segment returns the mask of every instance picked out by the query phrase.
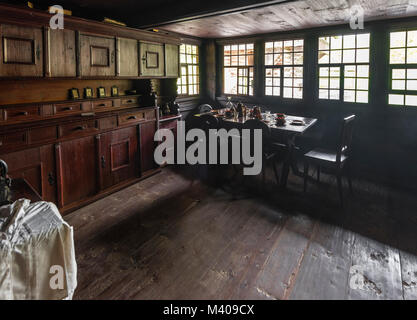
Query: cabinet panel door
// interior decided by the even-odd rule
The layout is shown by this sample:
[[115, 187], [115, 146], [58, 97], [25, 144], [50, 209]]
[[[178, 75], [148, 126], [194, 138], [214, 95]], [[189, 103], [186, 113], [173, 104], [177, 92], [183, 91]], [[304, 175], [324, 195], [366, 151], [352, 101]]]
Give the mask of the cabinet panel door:
[[115, 51], [115, 38], [110, 38], [94, 36], [80, 35], [80, 49], [81, 71], [81, 76], [85, 76], [89, 77], [94, 76], [116, 76]]
[[56, 201], [56, 186], [55, 161], [53, 149], [53, 145], [47, 145], [39, 148], [35, 148], [17, 152], [1, 155], [1, 158], [8, 164], [9, 170], [9, 175], [12, 179], [17, 178], [24, 178], [31, 187], [33, 189], [40, 195], [43, 200], [54, 202]]
[[139, 176], [138, 137], [137, 127], [129, 127], [131, 128], [122, 129], [107, 133], [97, 136], [99, 147], [99, 151], [100, 181], [101, 189], [105, 189], [122, 182]]
[[145, 172], [149, 170], [153, 169], [157, 166], [154, 161], [154, 152], [156, 145], [154, 141], [154, 136], [156, 131], [156, 127], [157, 123], [156, 122], [149, 122], [140, 124], [140, 142], [141, 164], [141, 172]]
[[178, 45], [166, 44], [165, 47], [165, 55], [166, 71], [166, 75], [167, 77], [171, 77], [178, 78], [179, 76], [179, 47]]
[[96, 171], [97, 155], [94, 135], [89, 137], [81, 138], [61, 143], [56, 145], [56, 154], [58, 189], [58, 203], [61, 208], [94, 195], [96, 192]]
[[141, 60], [140, 69], [140, 75], [148, 77], [157, 76], [165, 76], [165, 64], [164, 49], [164, 45], [158, 44], [145, 43], [141, 42], [140, 45], [140, 62]]
[[71, 30], [63, 29], [48, 29], [48, 43], [49, 53], [48, 51], [49, 62], [48, 69], [49, 67], [49, 72], [48, 76], [55, 77], [75, 77], [77, 68], [76, 61], [76, 42], [75, 31]]
[[126, 76], [139, 77], [139, 70], [138, 47], [138, 41], [136, 40], [122, 38], [118, 38], [118, 53], [117, 51], [118, 59], [118, 76]]
[[0, 76], [7, 77], [26, 77], [43, 77], [43, 43], [42, 28], [25, 27], [2, 24], [1, 27], [1, 39], [0, 62]]

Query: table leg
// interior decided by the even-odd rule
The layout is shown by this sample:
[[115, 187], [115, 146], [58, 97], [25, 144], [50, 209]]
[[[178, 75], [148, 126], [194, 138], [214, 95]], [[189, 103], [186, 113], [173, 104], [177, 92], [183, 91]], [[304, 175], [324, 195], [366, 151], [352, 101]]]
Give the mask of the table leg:
[[293, 154], [295, 145], [294, 136], [290, 136], [292, 137], [288, 137], [286, 145], [287, 145], [287, 153], [283, 164], [281, 176], [281, 187], [285, 189], [287, 185], [290, 168], [291, 167], [292, 167], [294, 171], [294, 167], [295, 165], [293, 159]]

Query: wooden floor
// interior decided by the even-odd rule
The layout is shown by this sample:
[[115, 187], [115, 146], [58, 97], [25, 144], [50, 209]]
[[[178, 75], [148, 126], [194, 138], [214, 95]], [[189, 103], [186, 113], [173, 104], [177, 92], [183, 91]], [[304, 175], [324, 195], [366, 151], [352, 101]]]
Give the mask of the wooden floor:
[[[343, 210], [339, 205], [335, 180], [323, 174], [324, 183], [311, 185], [305, 196], [302, 191], [302, 179], [292, 176], [286, 192], [278, 191], [272, 183], [268, 185], [270, 197], [255, 196], [253, 192], [234, 195], [224, 190], [207, 187], [197, 182], [192, 183], [182, 173], [166, 168], [159, 174], [70, 214], [65, 219], [75, 228], [76, 255], [78, 266], [78, 286], [74, 299], [417, 299], [417, 215], [415, 194], [408, 195], [361, 181], [354, 182], [355, 194], [347, 197], [348, 203]], [[245, 182], [256, 190], [263, 190], [256, 180]]]

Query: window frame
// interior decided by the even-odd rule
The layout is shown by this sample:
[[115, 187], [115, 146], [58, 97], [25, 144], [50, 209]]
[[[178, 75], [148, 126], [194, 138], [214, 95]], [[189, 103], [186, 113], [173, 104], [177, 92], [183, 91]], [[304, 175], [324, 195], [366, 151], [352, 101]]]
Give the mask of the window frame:
[[[317, 83], [315, 92], [317, 101], [326, 101], [332, 103], [341, 103], [357, 105], [357, 106], [364, 105], [370, 105], [372, 96], [371, 94], [371, 90], [372, 52], [373, 31], [367, 29], [356, 32], [352, 32], [352, 30], [340, 30], [332, 33], [318, 34], [315, 37], [317, 46], [315, 56], [317, 69], [316, 78]], [[327, 38], [337, 37], [341, 37], [341, 49], [331, 49], [331, 41], [329, 44], [329, 49], [320, 49], [319, 42], [320, 38]], [[338, 78], [336, 77], [331, 77], [330, 72], [331, 68], [339, 68], [340, 72], [339, 81], [339, 88], [330, 88], [330, 82], [331, 78]], [[357, 51], [362, 49], [366, 49], [369, 50], [369, 58], [368, 62], [357, 62]], [[369, 34], [369, 47], [358, 47], [357, 35], [367, 35]], [[344, 51], [348, 50], [355, 50], [355, 62], [343, 62], [344, 56]], [[344, 48], [344, 36], [355, 36], [355, 46], [352, 48]], [[357, 77], [357, 66], [368, 66], [368, 77]], [[331, 63], [331, 51], [341, 51], [341, 63]], [[319, 63], [319, 56], [321, 51], [325, 51], [329, 52], [329, 63]], [[357, 87], [358, 79], [368, 79], [368, 86], [367, 90], [359, 89]], [[357, 102], [357, 91], [367, 92], [367, 102]], [[351, 79], [349, 78], [355, 79], [355, 89], [349, 89], [345, 88], [345, 79]], [[345, 91], [355, 91], [355, 101], [345, 101]], [[346, 77], [346, 66], [355, 66], [355, 77]], [[329, 82], [328, 88], [320, 88], [320, 78], [328, 78]], [[329, 75], [326, 77], [320, 77], [320, 68], [329, 68]], [[339, 90], [339, 99], [330, 99], [330, 94], [332, 90]], [[328, 90], [328, 98], [320, 98], [320, 90]]]
[[[200, 96], [201, 92], [201, 72], [200, 63], [201, 59], [200, 55], [201, 51], [200, 45], [193, 43], [182, 42], [179, 46], [178, 51], [179, 49], [179, 77], [177, 78], [177, 96], [180, 98], [194, 98]], [[187, 46], [196, 47], [197, 51], [196, 55], [197, 63], [190, 63], [186, 62], [181, 64], [181, 45], [185, 45], [185, 53], [186, 59], [188, 55], [186, 50]], [[188, 70], [189, 66], [197, 66], [197, 73], [190, 76], [197, 76], [198, 80], [196, 84], [198, 93], [194, 94], [189, 94], [189, 86], [194, 84], [188, 84], [189, 76]], [[178, 93], [178, 89], [180, 84], [178, 82], [181, 81], [182, 73], [182, 68], [185, 67], [187, 72], [186, 77], [186, 83], [185, 85], [187, 89], [187, 93]], [[195, 55], [192, 52], [191, 55]]]
[[[256, 42], [249, 40], [241, 39], [241, 41], [226, 43], [220, 43], [221, 53], [221, 68], [222, 80], [221, 91], [223, 96], [245, 97], [252, 98], [256, 96], [255, 86], [255, 82], [257, 78], [256, 69]], [[226, 81], [225, 82], [226, 74], [225, 69], [237, 69], [236, 78], [237, 84], [236, 82], [237, 94], [229, 93], [225, 93]], [[247, 45], [249, 44], [253, 45], [253, 65], [239, 65], [239, 57], [242, 56], [239, 52], [239, 45], [245, 45], [245, 52], [244, 56], [247, 57], [248, 56], [247, 51], [248, 53]], [[237, 56], [238, 61], [238, 65], [232, 65], [231, 60], [229, 66], [225, 66], [225, 47], [230, 45], [230, 51], [232, 54], [232, 46], [238, 46], [238, 54], [234, 55], [230, 54], [229, 57]], [[240, 75], [240, 70], [247, 70], [247, 88], [248, 94], [243, 94], [239, 93], [239, 78], [243, 78]], [[252, 94], [250, 94], [250, 80], [252, 77]], [[253, 76], [250, 78], [250, 69], [252, 69]]]

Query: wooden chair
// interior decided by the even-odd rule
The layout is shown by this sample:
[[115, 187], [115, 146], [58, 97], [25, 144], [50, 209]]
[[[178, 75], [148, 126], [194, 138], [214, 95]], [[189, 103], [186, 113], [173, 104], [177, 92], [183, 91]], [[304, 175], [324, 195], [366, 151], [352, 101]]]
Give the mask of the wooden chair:
[[251, 148], [251, 153], [255, 149], [253, 148], [254, 138], [254, 129], [262, 130], [262, 140], [263, 144], [262, 153], [262, 159], [263, 163], [262, 170], [262, 175], [263, 185], [265, 188], [266, 172], [266, 167], [268, 163], [272, 164], [275, 175], [276, 180], [278, 185], [280, 184], [280, 180], [277, 169], [276, 164], [278, 157], [280, 153], [285, 151], [286, 147], [285, 145], [278, 143], [273, 143], [271, 135], [271, 131], [268, 125], [261, 121], [256, 119], [250, 119], [245, 122], [242, 129], [249, 129], [251, 132], [250, 138]]
[[336, 150], [322, 149], [320, 148], [312, 150], [304, 155], [304, 192], [307, 192], [307, 185], [309, 165], [312, 164], [317, 166], [317, 180], [320, 181], [320, 176], [321, 168], [325, 168], [336, 173], [339, 193], [341, 204], [343, 205], [342, 175], [346, 172], [346, 174], [348, 179], [350, 192], [352, 193], [352, 189], [350, 157], [349, 155], [351, 147], [354, 121], [356, 117], [355, 115], [351, 115], [351, 116], [344, 118], [339, 142]]

